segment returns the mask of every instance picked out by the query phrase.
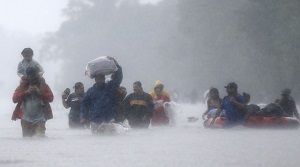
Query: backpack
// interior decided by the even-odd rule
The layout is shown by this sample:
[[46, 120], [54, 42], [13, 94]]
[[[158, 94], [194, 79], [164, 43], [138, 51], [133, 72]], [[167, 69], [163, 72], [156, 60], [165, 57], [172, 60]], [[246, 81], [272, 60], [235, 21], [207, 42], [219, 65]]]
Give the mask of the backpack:
[[261, 110], [259, 106], [255, 104], [251, 104], [247, 106], [246, 111], [246, 118], [250, 116], [257, 116], [259, 111]]
[[260, 110], [258, 113], [259, 116], [271, 117], [276, 116], [282, 117], [283, 115], [283, 111], [280, 105], [276, 103], [271, 103], [269, 104]]

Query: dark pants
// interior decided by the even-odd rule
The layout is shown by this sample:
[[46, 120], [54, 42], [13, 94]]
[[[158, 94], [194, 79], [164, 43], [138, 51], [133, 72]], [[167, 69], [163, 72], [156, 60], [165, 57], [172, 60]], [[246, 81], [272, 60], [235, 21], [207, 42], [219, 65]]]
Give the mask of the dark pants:
[[82, 128], [89, 127], [89, 122], [86, 122], [86, 124], [81, 124], [80, 121], [80, 116], [78, 115], [73, 114], [69, 114], [69, 127], [72, 128]]
[[150, 118], [143, 119], [139, 119], [135, 118], [136, 119], [128, 119], [129, 124], [131, 128], [148, 128], [150, 123]]
[[150, 117], [146, 115], [148, 114], [146, 112], [138, 111], [133, 111], [128, 114], [127, 119], [129, 123], [129, 125], [133, 128], [148, 128], [150, 123]]
[[45, 135], [45, 129], [46, 131], [45, 124], [46, 122], [45, 121], [35, 122], [36, 123], [25, 121], [26, 120], [21, 120], [21, 124], [23, 137], [28, 137], [37, 136], [44, 137]]

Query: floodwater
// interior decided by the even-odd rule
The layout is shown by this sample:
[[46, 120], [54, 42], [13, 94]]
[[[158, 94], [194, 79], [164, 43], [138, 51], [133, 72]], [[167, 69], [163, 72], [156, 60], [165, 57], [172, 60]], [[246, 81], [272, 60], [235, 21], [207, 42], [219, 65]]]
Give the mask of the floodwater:
[[0, 161], [0, 166], [10, 167], [11, 166], [29, 166], [33, 167], [48, 166], [62, 166], [66, 167], [83, 166], [94, 167], [98, 166], [119, 167], [163, 167], [167, 166], [174, 167], [195, 167], [193, 166], [210, 167], [228, 166], [235, 167], [248, 167], [259, 166], [264, 167], [299, 166], [300, 144], [300, 135], [298, 129], [294, 130], [251, 129], [243, 127], [237, 127], [230, 129], [205, 129], [202, 125], [203, 121], [199, 119], [197, 122], [188, 122], [186, 118], [191, 116], [198, 117], [204, 112], [205, 105], [201, 104], [194, 105], [185, 104], [181, 104], [181, 109], [178, 113], [177, 125], [170, 127], [151, 127], [146, 130], [131, 130], [120, 134], [95, 136], [88, 130], [72, 130], [68, 128], [67, 117], [67, 110], [61, 109], [54, 109], [54, 119], [47, 122], [46, 138], [22, 138], [21, 131], [20, 121], [14, 122], [10, 120], [11, 113], [7, 111], [0, 112], [0, 148], [1, 152]]

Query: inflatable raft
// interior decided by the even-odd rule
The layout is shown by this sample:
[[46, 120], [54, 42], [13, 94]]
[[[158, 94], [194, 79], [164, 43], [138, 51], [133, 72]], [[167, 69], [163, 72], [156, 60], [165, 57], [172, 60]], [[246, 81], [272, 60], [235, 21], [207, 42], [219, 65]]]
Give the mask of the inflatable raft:
[[[244, 126], [248, 127], [259, 128], [290, 128], [294, 129], [299, 128], [300, 125], [298, 120], [296, 118], [290, 117], [270, 117], [256, 116], [252, 116], [248, 118], [245, 123]], [[210, 125], [212, 120], [212, 118], [210, 117], [204, 121], [204, 127], [209, 128], [224, 128], [226, 125], [226, 117], [220, 117], [216, 118], [214, 125]]]

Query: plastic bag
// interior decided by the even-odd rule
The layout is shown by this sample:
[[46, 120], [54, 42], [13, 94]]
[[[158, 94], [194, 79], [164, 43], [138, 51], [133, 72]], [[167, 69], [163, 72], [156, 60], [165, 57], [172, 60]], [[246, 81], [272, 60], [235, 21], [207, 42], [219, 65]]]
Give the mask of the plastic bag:
[[107, 75], [114, 73], [118, 69], [114, 61], [110, 59], [109, 60], [106, 56], [102, 56], [102, 57], [97, 58], [89, 62], [88, 63], [86, 67], [85, 75], [87, 75], [91, 78], [93, 79], [96, 75], [100, 74]]

